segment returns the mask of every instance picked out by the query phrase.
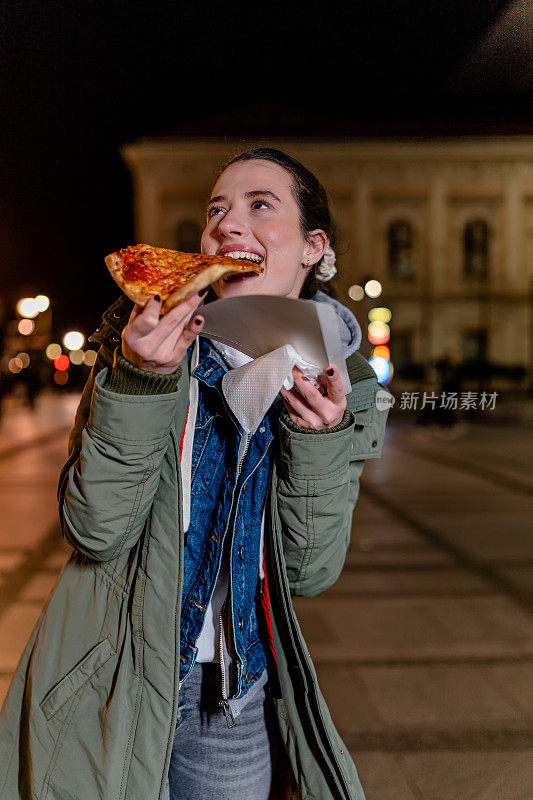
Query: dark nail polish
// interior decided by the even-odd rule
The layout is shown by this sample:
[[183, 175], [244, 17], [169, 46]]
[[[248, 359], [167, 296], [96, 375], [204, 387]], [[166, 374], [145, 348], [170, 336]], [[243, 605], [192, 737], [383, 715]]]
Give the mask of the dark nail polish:
[[334, 374], [334, 370], [331, 368], [330, 368], [326, 370], [326, 374], [330, 377], [332, 377]]
[[202, 319], [200, 318], [195, 318], [194, 323], [194, 324], [198, 326], [202, 324]]
[[154, 299], [158, 302], [160, 302], [161, 299], [159, 294], [156, 294], [154, 297]]

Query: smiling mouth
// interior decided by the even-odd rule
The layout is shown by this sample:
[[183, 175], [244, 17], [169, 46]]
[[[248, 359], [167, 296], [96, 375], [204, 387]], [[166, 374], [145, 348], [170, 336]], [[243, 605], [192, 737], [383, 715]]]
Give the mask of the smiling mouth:
[[223, 253], [224, 257], [232, 258], [235, 260], [247, 260], [255, 262], [255, 263], [262, 264], [264, 260], [264, 256], [258, 254], [250, 251], [245, 251], [233, 250]]

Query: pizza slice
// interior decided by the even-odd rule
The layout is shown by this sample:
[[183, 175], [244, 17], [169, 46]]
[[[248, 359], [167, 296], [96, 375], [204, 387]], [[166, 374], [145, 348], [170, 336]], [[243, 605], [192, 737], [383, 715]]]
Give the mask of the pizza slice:
[[124, 248], [107, 256], [105, 262], [112, 276], [127, 297], [134, 302], [144, 306], [152, 296], [158, 294], [163, 302], [162, 307], [163, 314], [186, 298], [208, 286], [215, 281], [231, 273], [261, 273], [265, 270], [260, 264], [250, 259], [182, 252], [151, 246], [144, 243]]

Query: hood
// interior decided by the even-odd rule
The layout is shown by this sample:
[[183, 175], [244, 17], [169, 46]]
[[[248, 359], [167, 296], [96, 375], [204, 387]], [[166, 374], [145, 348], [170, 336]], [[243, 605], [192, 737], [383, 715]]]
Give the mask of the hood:
[[313, 299], [313, 302], [324, 302], [332, 305], [337, 315], [339, 330], [345, 359], [354, 352], [359, 349], [361, 342], [361, 329], [353, 313], [345, 306], [335, 299], [318, 289]]

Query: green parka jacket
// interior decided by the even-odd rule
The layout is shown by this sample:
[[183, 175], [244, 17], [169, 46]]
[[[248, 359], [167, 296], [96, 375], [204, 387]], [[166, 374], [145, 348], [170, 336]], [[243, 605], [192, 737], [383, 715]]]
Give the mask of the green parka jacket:
[[[160, 394], [121, 394], [103, 387], [132, 304], [122, 297], [109, 308], [92, 339], [102, 344], [83, 393], [69, 439], [69, 457], [61, 472], [58, 491], [62, 532], [74, 549], [49, 596], [22, 655], [0, 714], [0, 800], [163, 800], [177, 715], [179, 660], [179, 632], [184, 540], [181, 513], [181, 486], [178, 444], [187, 412], [189, 380], [187, 358], [183, 359], [176, 390]], [[293, 425], [285, 411], [280, 420], [266, 514], [265, 534], [272, 628], [280, 683], [273, 695], [281, 733], [299, 792], [303, 800], [365, 800], [352, 759], [335, 728], [319, 688], [315, 671], [292, 607], [291, 595], [312, 596], [329, 587], [341, 572], [349, 542], [352, 516], [364, 461], [381, 454], [387, 410], [376, 409], [375, 394], [380, 387], [368, 363], [356, 352], [346, 360], [351, 381], [346, 424], [315, 434]]]

